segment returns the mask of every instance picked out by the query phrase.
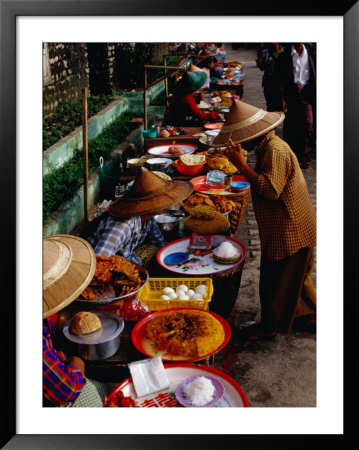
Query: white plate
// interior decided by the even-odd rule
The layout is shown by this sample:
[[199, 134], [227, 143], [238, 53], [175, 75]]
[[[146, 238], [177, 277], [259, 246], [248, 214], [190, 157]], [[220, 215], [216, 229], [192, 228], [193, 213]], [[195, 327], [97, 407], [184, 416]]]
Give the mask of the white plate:
[[[207, 275], [216, 274], [228, 271], [242, 263], [246, 256], [246, 249], [243, 243], [229, 236], [217, 235], [211, 235], [212, 247], [216, 247], [226, 240], [235, 246], [241, 253], [241, 257], [238, 262], [231, 264], [222, 264], [215, 261], [212, 252], [208, 254], [200, 256], [194, 256], [188, 248], [190, 241], [190, 237], [180, 238], [164, 246], [157, 254], [157, 261], [161, 266], [169, 271], [181, 274], [185, 276], [190, 275], [204, 276]], [[190, 252], [188, 261], [184, 263], [176, 265], [167, 265], [164, 261], [167, 255], [177, 252]]]
[[[171, 158], [180, 158], [178, 157], [184, 154], [192, 154], [198, 148], [196, 145], [192, 144], [186, 144], [178, 143], [176, 142], [175, 144], [163, 145], [150, 148], [147, 152], [151, 155], [154, 156], [158, 157], [158, 156], [162, 157]], [[172, 154], [168, 153], [168, 149], [173, 146], [179, 146], [183, 149], [181, 154]]]

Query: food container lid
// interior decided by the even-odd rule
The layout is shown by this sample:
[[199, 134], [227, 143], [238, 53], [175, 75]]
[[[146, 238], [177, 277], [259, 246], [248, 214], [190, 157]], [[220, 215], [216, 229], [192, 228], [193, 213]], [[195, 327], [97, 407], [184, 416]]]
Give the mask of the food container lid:
[[173, 161], [171, 159], [163, 158], [152, 158], [145, 161], [149, 164], [172, 164]]
[[162, 214], [154, 216], [155, 219], [157, 223], [162, 223], [160, 224], [168, 223], [172, 223], [176, 222], [180, 220], [180, 217], [179, 217], [168, 215], [165, 213], [163, 214]]
[[112, 340], [118, 336], [123, 330], [124, 326], [124, 322], [123, 318], [112, 312], [108, 311], [104, 311], [98, 312], [93, 311], [99, 318], [101, 322], [101, 328], [93, 332], [82, 335], [77, 335], [71, 332], [71, 326], [72, 318], [68, 320], [63, 329], [63, 332], [66, 338], [72, 342], [80, 344], [99, 344], [107, 342]]

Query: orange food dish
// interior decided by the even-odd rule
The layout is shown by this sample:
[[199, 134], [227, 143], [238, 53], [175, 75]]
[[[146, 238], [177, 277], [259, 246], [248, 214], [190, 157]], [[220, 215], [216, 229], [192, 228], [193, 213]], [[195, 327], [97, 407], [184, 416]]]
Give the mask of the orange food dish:
[[225, 338], [225, 333], [222, 324], [216, 318], [202, 310], [182, 310], [178, 311], [169, 311], [159, 315], [147, 324], [145, 332], [147, 337], [157, 344], [159, 350], [163, 350], [172, 355], [176, 356], [180, 355], [198, 358], [212, 353], [221, 346]]

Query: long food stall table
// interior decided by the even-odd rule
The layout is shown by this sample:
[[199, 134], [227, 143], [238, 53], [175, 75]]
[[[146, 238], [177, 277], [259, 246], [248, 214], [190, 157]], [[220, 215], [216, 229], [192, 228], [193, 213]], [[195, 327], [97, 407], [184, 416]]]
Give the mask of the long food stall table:
[[[140, 361], [149, 358], [149, 356], [147, 356], [136, 349], [132, 342], [131, 335], [133, 328], [137, 322], [125, 322], [125, 326], [123, 331], [121, 334], [121, 340], [119, 350], [111, 357], [101, 360], [85, 361], [85, 366], [86, 376], [100, 381], [119, 382], [129, 377], [130, 373], [128, 368], [128, 364], [135, 361]], [[214, 362], [214, 355], [210, 356], [210, 357], [194, 362], [194, 364], [204, 364], [208, 366], [213, 366]], [[171, 361], [166, 361], [166, 364], [171, 364]]]
[[[146, 150], [153, 147], [164, 145], [169, 145], [174, 141], [178, 144], [183, 143], [196, 145], [201, 149], [203, 144], [199, 143], [199, 138], [204, 132], [204, 127], [184, 127], [182, 128], [189, 132], [186, 134], [172, 135], [168, 137], [163, 137], [159, 136], [155, 138], [144, 138], [144, 146]], [[165, 130], [165, 128], [161, 128], [160, 131]]]

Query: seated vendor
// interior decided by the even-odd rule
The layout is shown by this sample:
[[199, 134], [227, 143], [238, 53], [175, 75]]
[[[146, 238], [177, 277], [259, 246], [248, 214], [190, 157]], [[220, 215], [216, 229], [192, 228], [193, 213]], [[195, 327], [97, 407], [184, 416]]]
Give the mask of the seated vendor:
[[[109, 394], [107, 386], [98, 381], [88, 379], [85, 375], [85, 361], [78, 356], [66, 354], [58, 343], [56, 337], [60, 329], [59, 316], [66, 307], [77, 297], [77, 293], [86, 288], [92, 278], [96, 260], [95, 254], [89, 244], [84, 240], [63, 235], [44, 238], [44, 266], [43, 289], [43, 407], [103, 407], [105, 397]], [[68, 258], [68, 267], [65, 273], [61, 273], [61, 269]], [[83, 270], [79, 270], [79, 259], [82, 263]], [[55, 274], [57, 268], [60, 274]]]
[[146, 169], [135, 180], [129, 192], [114, 201], [110, 206], [108, 211], [101, 216], [97, 224], [97, 228], [86, 238], [92, 246], [96, 254], [105, 256], [120, 255], [131, 261], [141, 265], [145, 265], [138, 248], [143, 248], [142, 244], [147, 243], [158, 248], [165, 246], [166, 241], [153, 216], [160, 214], [172, 206], [185, 200], [193, 191], [192, 183], [166, 180]]
[[205, 121], [220, 121], [224, 120], [223, 115], [215, 111], [202, 111], [198, 107], [194, 93], [205, 85], [207, 80], [207, 74], [202, 71], [190, 72], [192, 71], [186, 71], [180, 81], [176, 84], [171, 103], [165, 112], [164, 119], [162, 126], [171, 125], [175, 127], [196, 126], [202, 126]]
[[210, 70], [209, 71], [210, 78], [221, 78], [223, 72], [221, 68], [221, 67], [216, 66], [217, 61], [216, 57], [212, 56], [209, 56], [202, 61], [197, 64], [197, 67], [202, 68]]

